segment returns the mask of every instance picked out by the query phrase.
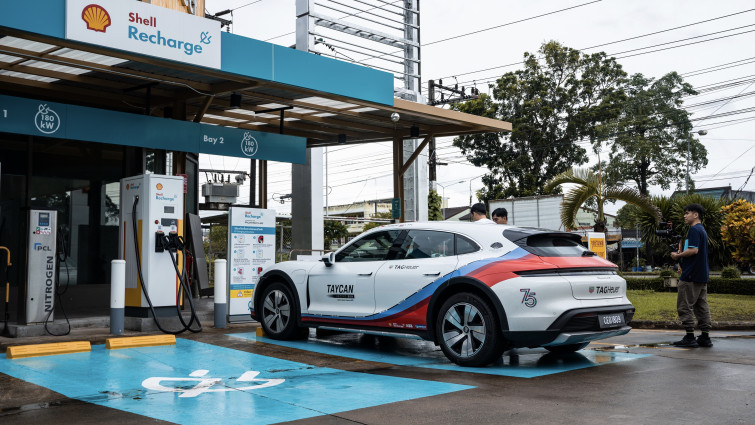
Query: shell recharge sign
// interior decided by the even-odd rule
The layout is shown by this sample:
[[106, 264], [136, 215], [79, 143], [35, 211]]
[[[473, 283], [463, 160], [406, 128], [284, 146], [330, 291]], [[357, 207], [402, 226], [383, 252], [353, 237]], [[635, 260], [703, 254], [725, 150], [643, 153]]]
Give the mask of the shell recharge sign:
[[72, 40], [129, 51], [140, 54], [218, 69], [221, 67], [221, 31], [219, 22], [136, 1], [110, 0], [68, 0], [66, 4], [66, 38]]

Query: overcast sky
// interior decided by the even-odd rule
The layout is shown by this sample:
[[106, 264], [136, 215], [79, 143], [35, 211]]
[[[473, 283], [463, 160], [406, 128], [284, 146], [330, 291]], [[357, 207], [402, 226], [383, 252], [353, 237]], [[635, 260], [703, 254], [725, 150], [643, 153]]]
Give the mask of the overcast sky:
[[[686, 105], [718, 101], [689, 108], [697, 130], [707, 129], [709, 134], [699, 137], [708, 150], [708, 166], [692, 176], [698, 188], [729, 186], [736, 190], [745, 184], [755, 163], [755, 108], [755, 95], [755, 67], [755, 2], [735, 0], [712, 1], [692, 0], [605, 0], [601, 1], [543, 0], [534, 2], [494, 0], [426, 0], [421, 2], [422, 79], [424, 84], [430, 79], [459, 82], [471, 86], [474, 80], [480, 92], [487, 92], [487, 82], [519, 66], [500, 66], [521, 61], [524, 52], [535, 52], [544, 41], [555, 40], [569, 47], [580, 49], [635, 37], [641, 37], [586, 50], [590, 53], [603, 51], [616, 57], [628, 74], [639, 73], [656, 78], [675, 70], [697, 89], [713, 88], [717, 89], [684, 100]], [[330, 148], [328, 158], [328, 204], [335, 205], [392, 196], [390, 143]], [[232, 33], [287, 46], [295, 44], [295, 0], [206, 0], [206, 9], [211, 14], [234, 7]], [[481, 189], [480, 177], [488, 170], [470, 165], [459, 150], [452, 147], [450, 137], [438, 141], [438, 160], [450, 164], [438, 168], [438, 182], [446, 186], [445, 193], [451, 207], [468, 205], [470, 192]], [[274, 197], [290, 193], [290, 165], [270, 163], [268, 193]], [[248, 160], [202, 155], [200, 167], [219, 169], [249, 169]], [[282, 214], [290, 214], [290, 203], [271, 202], [267, 205]], [[242, 190], [239, 203], [248, 202], [248, 187]], [[705, 118], [739, 110], [745, 112], [719, 118]], [[664, 192], [658, 187], [651, 187], [651, 194], [670, 194], [673, 189]], [[751, 177], [744, 189], [755, 190], [755, 177]], [[607, 212], [616, 212], [617, 206], [607, 206]], [[496, 26], [500, 27], [468, 35], [463, 35]], [[362, 0], [378, 5], [382, 0]], [[344, 15], [329, 10], [334, 18]], [[735, 82], [725, 89], [718, 86]], [[459, 38], [437, 42], [455, 36]]]

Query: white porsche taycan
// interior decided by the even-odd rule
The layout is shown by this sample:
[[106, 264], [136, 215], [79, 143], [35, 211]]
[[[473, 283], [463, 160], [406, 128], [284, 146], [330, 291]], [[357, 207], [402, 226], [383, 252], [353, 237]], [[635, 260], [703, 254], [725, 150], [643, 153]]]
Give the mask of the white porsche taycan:
[[326, 255], [320, 261], [291, 261], [279, 263], [265, 272], [254, 289], [250, 315], [260, 322], [266, 334], [274, 339], [291, 339], [302, 335], [302, 330], [312, 327], [366, 332], [386, 335], [409, 334], [437, 343], [451, 361], [464, 366], [480, 366], [492, 362], [508, 349], [518, 347], [543, 347], [554, 352], [569, 352], [582, 349], [591, 341], [627, 333], [635, 309], [626, 296], [626, 281], [617, 274], [617, 265], [597, 256], [583, 246], [579, 235], [503, 225], [460, 222], [422, 222], [382, 226], [364, 233], [337, 251]]

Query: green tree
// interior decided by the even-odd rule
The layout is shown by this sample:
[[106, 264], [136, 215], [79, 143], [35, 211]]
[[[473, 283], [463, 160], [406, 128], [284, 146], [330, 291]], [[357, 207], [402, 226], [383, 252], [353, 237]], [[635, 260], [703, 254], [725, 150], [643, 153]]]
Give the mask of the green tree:
[[[660, 196], [651, 198], [652, 201], [661, 212], [664, 222], [671, 222], [674, 233], [686, 238], [689, 226], [684, 223], [683, 216], [683, 208], [692, 203], [700, 204], [706, 211], [701, 220], [709, 239], [709, 258], [712, 264], [721, 265], [730, 264], [731, 250], [723, 243], [721, 229], [724, 222], [725, 213], [721, 210], [728, 202], [724, 200], [698, 194], [691, 194], [671, 198]], [[658, 228], [658, 220], [643, 211], [634, 211], [635, 219], [639, 224], [643, 242], [650, 246], [654, 252], [661, 253], [665, 261], [671, 262], [670, 255], [671, 250], [669, 246], [672, 240], [659, 236], [655, 232]]]
[[[691, 135], [692, 125], [689, 120], [688, 113], [682, 106], [684, 96], [697, 94], [690, 84], [684, 82], [682, 77], [674, 71], [656, 80], [636, 73], [629, 78], [624, 88], [627, 98], [623, 105], [620, 116], [617, 120], [606, 125], [605, 132], [615, 134], [615, 139], [611, 145], [608, 162], [603, 171], [609, 184], [630, 180], [635, 182], [640, 193], [648, 195], [648, 185], [660, 185], [665, 191], [674, 182], [685, 181], [687, 150], [689, 144], [690, 160], [690, 173], [698, 170], [707, 164], [707, 152], [704, 146]], [[603, 140], [596, 140], [595, 145], [601, 144]]]
[[571, 169], [558, 175], [547, 183], [546, 189], [552, 190], [563, 184], [572, 184], [576, 185], [565, 194], [561, 212], [561, 221], [565, 228], [572, 229], [577, 228], [576, 217], [582, 205], [589, 200], [593, 200], [598, 213], [594, 227], [595, 232], [603, 232], [607, 231], [604, 210], [604, 203], [610, 200], [620, 200], [635, 205], [652, 216], [656, 217], [656, 222], [662, 218], [660, 212], [650, 200], [632, 188], [624, 187], [614, 187], [608, 186], [601, 180], [601, 176], [585, 169]]
[[348, 228], [347, 225], [340, 221], [332, 220], [324, 220], [324, 249], [329, 251], [332, 241], [336, 240], [338, 245], [342, 245], [342, 239], [349, 236]]
[[228, 238], [227, 240], [228, 227], [225, 225], [212, 225], [208, 237], [204, 239], [204, 249], [209, 261], [215, 258], [227, 258], [227, 246]]
[[442, 211], [442, 200], [439, 194], [434, 190], [430, 190], [428, 196], [428, 216], [430, 221], [443, 221], [444, 219]]
[[635, 223], [634, 211], [637, 207], [631, 204], [627, 203], [618, 210], [616, 215], [615, 222], [615, 226], [623, 228], [635, 228], [636, 222]]
[[549, 180], [573, 166], [587, 162], [587, 150], [576, 143], [584, 139], [594, 141], [606, 139], [607, 122], [618, 118], [624, 96], [621, 86], [626, 74], [615, 60], [602, 53], [586, 54], [552, 41], [542, 44], [537, 54], [524, 53], [524, 69], [504, 74], [493, 87], [492, 97], [483, 94], [479, 98], [456, 105], [455, 109], [468, 113], [512, 122], [513, 130], [510, 134], [495, 133], [461, 136], [453, 141], [475, 166], [486, 167], [489, 171], [482, 179], [485, 188], [478, 195], [483, 200], [500, 199], [512, 196], [526, 196], [546, 194], [545, 185]]
[[[367, 222], [363, 228], [363, 232], [386, 224], [387, 223], [381, 222]], [[391, 219], [392, 217], [392, 213], [390, 212], [379, 212], [374, 215], [373, 218], [384, 219]]]

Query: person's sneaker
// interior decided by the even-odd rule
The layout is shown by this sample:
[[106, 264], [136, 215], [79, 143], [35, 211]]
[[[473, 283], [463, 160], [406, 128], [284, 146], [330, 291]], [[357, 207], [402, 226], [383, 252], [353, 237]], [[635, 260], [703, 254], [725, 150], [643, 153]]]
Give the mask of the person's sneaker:
[[693, 334], [686, 334], [684, 338], [678, 341], [674, 342], [673, 343], [674, 346], [681, 347], [698, 347], [698, 343]]
[[701, 347], [711, 347], [714, 345], [713, 344], [709, 336], [700, 335], [696, 340], [697, 344]]

